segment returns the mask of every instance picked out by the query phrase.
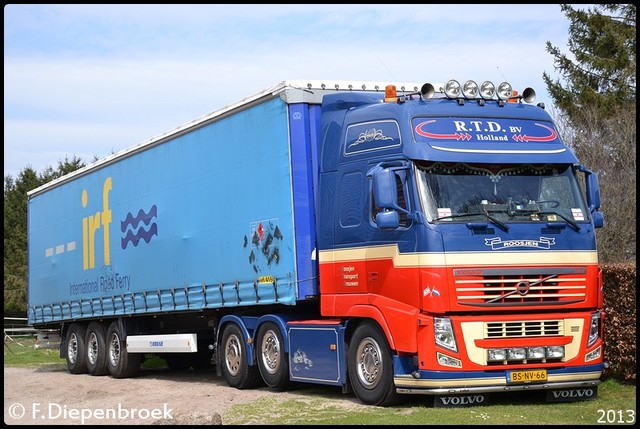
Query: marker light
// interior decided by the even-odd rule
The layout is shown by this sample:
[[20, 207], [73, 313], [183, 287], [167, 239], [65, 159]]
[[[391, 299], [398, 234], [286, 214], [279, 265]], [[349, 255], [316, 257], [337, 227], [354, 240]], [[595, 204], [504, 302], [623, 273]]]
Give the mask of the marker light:
[[397, 102], [397, 94], [395, 85], [387, 85], [385, 88], [385, 102]]
[[510, 84], [506, 82], [503, 82], [498, 85], [497, 90], [497, 94], [499, 99], [501, 100], [505, 100], [509, 99], [512, 95], [512, 88]]
[[478, 86], [476, 82], [472, 80], [468, 80], [464, 83], [462, 91], [464, 96], [471, 99], [476, 97], [478, 94], [478, 90], [479, 92]]
[[454, 80], [449, 80], [445, 85], [445, 93], [447, 97], [452, 98], [456, 98], [460, 96], [461, 92], [461, 87], [458, 81]]
[[488, 81], [486, 81], [481, 84], [480, 89], [480, 94], [482, 98], [486, 100], [490, 100], [494, 98], [495, 94], [495, 86], [492, 82]]

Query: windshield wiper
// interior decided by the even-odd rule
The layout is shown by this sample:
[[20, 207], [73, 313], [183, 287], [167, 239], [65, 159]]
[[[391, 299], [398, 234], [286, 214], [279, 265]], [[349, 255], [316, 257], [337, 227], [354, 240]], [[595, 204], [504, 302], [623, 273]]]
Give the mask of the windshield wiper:
[[557, 215], [569, 224], [575, 231], [579, 231], [581, 228], [579, 224], [567, 217], [555, 211], [539, 211], [541, 212], [536, 212], [536, 214], [545, 215]]
[[478, 212], [476, 213], [465, 213], [443, 216], [433, 219], [436, 221], [444, 219], [448, 219], [464, 217], [478, 216], [482, 216], [489, 220], [493, 223], [500, 227], [500, 228], [506, 232], [509, 230], [509, 226], [495, 218], [485, 212]]

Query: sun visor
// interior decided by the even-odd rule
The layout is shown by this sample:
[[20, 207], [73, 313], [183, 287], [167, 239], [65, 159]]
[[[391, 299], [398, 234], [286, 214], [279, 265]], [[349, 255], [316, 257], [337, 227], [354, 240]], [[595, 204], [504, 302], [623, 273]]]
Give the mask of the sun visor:
[[501, 118], [474, 118], [462, 117], [428, 118], [413, 118], [412, 125], [414, 140], [421, 159], [449, 161], [483, 161], [506, 162], [577, 162], [575, 155], [561, 141], [557, 131], [551, 122], [536, 120], [528, 120]]

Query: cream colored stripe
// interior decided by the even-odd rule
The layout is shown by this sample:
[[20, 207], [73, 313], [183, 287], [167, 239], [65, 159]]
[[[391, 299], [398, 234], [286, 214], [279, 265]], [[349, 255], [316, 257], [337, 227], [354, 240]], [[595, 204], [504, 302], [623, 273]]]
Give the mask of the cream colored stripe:
[[501, 251], [481, 252], [435, 253], [399, 253], [397, 245], [374, 246], [332, 250], [324, 250], [319, 252], [319, 263], [354, 262], [369, 260], [392, 259], [395, 267], [456, 266], [471, 265], [475, 267], [480, 266], [497, 266], [514, 264], [521, 265], [559, 264], [568, 265], [597, 264], [597, 251], [550, 251], [546, 250], [514, 252]]

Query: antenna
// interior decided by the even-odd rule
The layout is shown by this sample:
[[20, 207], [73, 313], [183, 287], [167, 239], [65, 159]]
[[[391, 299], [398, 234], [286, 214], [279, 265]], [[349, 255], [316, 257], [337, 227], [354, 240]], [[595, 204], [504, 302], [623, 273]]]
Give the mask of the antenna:
[[391, 77], [392, 81], [396, 81], [395, 77], [393, 75], [387, 67], [386, 65], [380, 56], [378, 54], [378, 57], [384, 67], [387, 71]]
[[496, 67], [502, 76], [504, 81], [505, 81], [509, 80], [504, 75], [500, 69], [499, 65], [498, 67], [497, 65]]

